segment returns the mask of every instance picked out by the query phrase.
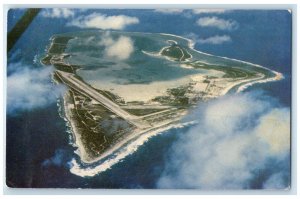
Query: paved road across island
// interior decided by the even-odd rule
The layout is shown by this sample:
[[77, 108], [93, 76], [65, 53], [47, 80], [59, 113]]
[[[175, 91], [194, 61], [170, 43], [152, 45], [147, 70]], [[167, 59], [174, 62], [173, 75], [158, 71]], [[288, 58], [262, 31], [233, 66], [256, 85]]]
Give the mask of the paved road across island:
[[129, 113], [124, 110], [118, 105], [101, 94], [83, 82], [76, 78], [73, 74], [61, 71], [56, 71], [56, 74], [70, 87], [76, 90], [81, 93], [83, 93], [87, 95], [100, 103], [108, 109], [120, 117], [124, 119], [128, 122], [138, 127], [139, 128], [143, 129], [151, 127], [147, 122], [141, 120], [140, 118]]

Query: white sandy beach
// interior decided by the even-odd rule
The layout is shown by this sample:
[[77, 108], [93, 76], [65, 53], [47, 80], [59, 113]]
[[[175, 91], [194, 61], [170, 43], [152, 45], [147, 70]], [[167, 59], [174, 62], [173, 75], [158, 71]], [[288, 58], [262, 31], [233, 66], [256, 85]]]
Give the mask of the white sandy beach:
[[[175, 121], [168, 121], [150, 129], [144, 130], [137, 130], [135, 131], [97, 158], [92, 160], [88, 157], [85, 150], [71, 121], [69, 120], [75, 139], [75, 143], [79, 150], [79, 156], [82, 162], [87, 163], [103, 162], [96, 166], [92, 167], [82, 167], [74, 158], [72, 161], [73, 167], [69, 170], [73, 173], [80, 176], [93, 176], [108, 169], [113, 165], [124, 159], [127, 155], [132, 154], [140, 146], [150, 138], [171, 128], [180, 128], [181, 124], [176, 123], [182, 118], [180, 117]], [[167, 89], [181, 86], [189, 84], [191, 82], [202, 82], [208, 74], [203, 74], [199, 73], [199, 74], [187, 76], [175, 80], [167, 81], [160, 81], [147, 84], [133, 84], [125, 85], [109, 83], [103, 81], [89, 82], [93, 87], [97, 88], [115, 93], [127, 102], [132, 101], [140, 101], [147, 102], [156, 97], [166, 95]], [[253, 85], [253, 84], [279, 80], [283, 78], [283, 74], [273, 71], [275, 77], [267, 78], [262, 74], [250, 79], [241, 79], [219, 78], [215, 81], [221, 85], [221, 92], [211, 97], [218, 97], [226, 94], [233, 88], [238, 86], [237, 92], [240, 92], [249, 86]], [[187, 40], [191, 50], [210, 56], [214, 56], [194, 49], [192, 40], [187, 39], [183, 37], [172, 35], [172, 36], [181, 38]], [[207, 84], [196, 83], [194, 90], [199, 92], [205, 90]], [[221, 77], [225, 74], [219, 71], [209, 70], [209, 73], [214, 74], [215, 77]], [[239, 62], [252, 65], [253, 66], [268, 69], [259, 65], [254, 64], [234, 59], [230, 59]], [[143, 53], [153, 56], [160, 56], [161, 52], [155, 54], [147, 52]], [[193, 69], [183, 63], [180, 66], [184, 68]], [[66, 117], [70, 119], [70, 114], [66, 109]], [[228, 59], [230, 58], [215, 56], [223, 59]], [[114, 158], [105, 159], [112, 155]], [[69, 108], [64, 103], [65, 109]], [[163, 34], [167, 36], [171, 34]]]

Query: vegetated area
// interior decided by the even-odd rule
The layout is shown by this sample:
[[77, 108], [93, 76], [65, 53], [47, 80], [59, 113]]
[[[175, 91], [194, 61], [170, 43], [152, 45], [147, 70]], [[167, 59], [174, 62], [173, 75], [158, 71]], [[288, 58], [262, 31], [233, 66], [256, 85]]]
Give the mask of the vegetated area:
[[143, 109], [135, 109], [125, 108], [123, 109], [130, 113], [137, 116], [142, 116], [158, 112], [165, 110], [167, 109], [151, 109], [147, 108]]
[[76, 131], [80, 136], [81, 141], [87, 153], [90, 157], [92, 159], [99, 156], [99, 154], [103, 153], [106, 149], [118, 142], [124, 136], [128, 133], [132, 132], [135, 128], [134, 126], [116, 115], [101, 105], [99, 104], [93, 104], [91, 100], [87, 97], [80, 94], [72, 89], [70, 89], [67, 94], [65, 98], [66, 102], [64, 103], [68, 104], [70, 113], [70, 117], [76, 127]]
[[185, 48], [181, 47], [181, 46], [176, 44], [172, 44], [170, 47], [166, 47], [162, 50], [161, 54], [164, 56], [166, 56], [174, 60], [175, 61], [185, 61], [192, 57], [191, 56]]
[[225, 78], [238, 78], [249, 79], [254, 77], [257, 76], [258, 73], [256, 71], [252, 71], [245, 69], [235, 67], [231, 67], [225, 66], [215, 65], [207, 64], [202, 62], [196, 61], [197, 62], [193, 62], [187, 63], [190, 65], [195, 68], [203, 69], [208, 70], [216, 70], [224, 72], [226, 74], [222, 77]]
[[162, 105], [166, 105], [180, 107], [186, 107], [186, 108], [190, 105], [189, 101], [189, 97], [186, 95], [192, 92], [192, 88], [191, 85], [186, 85], [188, 86], [179, 86], [181, 87], [167, 89], [167, 95], [163, 96], [159, 96], [155, 97], [152, 101], [161, 103]]
[[[271, 72], [263, 68], [255, 67], [255, 70], [252, 71], [249, 69], [239, 67], [231, 66], [233, 67], [219, 65], [209, 64], [199, 61], [194, 61], [192, 62], [186, 62], [186, 64], [196, 68], [208, 70], [216, 70], [221, 71], [225, 73], [224, 78], [239, 78], [250, 79], [257, 76], [259, 73], [263, 74], [266, 76], [274, 75], [269, 73]], [[187, 61], [192, 57], [188, 50], [175, 43], [173, 43], [168, 47], [164, 47], [161, 51], [161, 55], [165, 56], [169, 58], [174, 61]]]
[[102, 90], [94, 88], [95, 90], [110, 100], [114, 102], [119, 105], [124, 105], [125, 103], [124, 99], [115, 94], [111, 92], [106, 90]]
[[48, 49], [47, 55], [42, 59], [41, 58], [41, 62], [45, 65], [51, 65], [51, 62], [50, 62], [53, 56], [56, 55], [60, 56], [64, 53], [68, 43], [70, 39], [74, 38], [73, 37], [67, 36], [61, 36], [57, 37], [53, 37], [52, 41], [49, 48]]
[[[203, 60], [191, 60], [192, 56], [186, 48], [182, 47], [175, 42], [169, 42], [170, 46], [165, 47], [160, 51], [160, 55], [171, 61], [180, 62], [190, 66], [195, 69], [214, 70], [225, 72], [222, 77], [215, 75], [214, 71], [208, 75], [200, 74], [200, 80], [192, 80], [188, 84], [167, 89], [165, 93], [160, 96], [156, 96], [150, 101], [131, 101], [125, 102], [123, 98], [119, 97], [118, 93], [114, 93], [107, 90], [96, 89], [83, 80], [75, 71], [82, 67], [69, 64], [64, 58], [72, 56], [64, 52], [68, 42], [73, 37], [63, 36], [53, 38], [47, 54], [41, 61], [46, 65], [53, 65], [57, 69], [54, 73], [54, 78], [59, 82], [68, 86], [68, 78], [61, 79], [58, 70], [69, 73], [67, 77], [72, 77], [89, 87], [120, 107], [124, 111], [130, 113], [133, 119], [126, 120], [127, 117], [117, 116], [118, 112], [114, 112], [104, 105], [102, 100], [94, 98], [82, 90], [76, 88], [76, 84], [69, 85], [69, 89], [64, 98], [65, 102], [64, 106], [68, 119], [72, 125], [75, 139], [80, 139], [81, 142], [89, 159], [92, 160], [98, 157], [104, 152], [122, 140], [127, 136], [148, 128], [154, 128], [171, 123], [179, 119], [193, 106], [201, 100], [217, 97], [226, 86], [228, 82], [232, 82], [259, 77], [263, 78], [271, 73], [265, 69], [257, 67], [252, 71], [250, 66], [244, 68], [239, 65], [227, 66], [215, 64], [208, 64]], [[141, 64], [145, 62], [134, 62], [130, 64]], [[146, 125], [142, 127], [141, 123]]]

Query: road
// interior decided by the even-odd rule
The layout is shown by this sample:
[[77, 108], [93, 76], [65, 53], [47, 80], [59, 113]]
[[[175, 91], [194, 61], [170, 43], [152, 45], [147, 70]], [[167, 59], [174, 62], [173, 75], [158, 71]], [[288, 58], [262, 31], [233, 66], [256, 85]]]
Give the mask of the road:
[[66, 84], [70, 87], [76, 90], [80, 93], [82, 93], [92, 98], [100, 103], [105, 107], [120, 117], [124, 119], [128, 122], [134, 125], [139, 128], [143, 129], [151, 127], [150, 124], [146, 123], [146, 122], [141, 120], [139, 117], [132, 115], [124, 110], [118, 105], [101, 94], [83, 82], [76, 78], [73, 74], [61, 71], [56, 71], [56, 73], [64, 82]]

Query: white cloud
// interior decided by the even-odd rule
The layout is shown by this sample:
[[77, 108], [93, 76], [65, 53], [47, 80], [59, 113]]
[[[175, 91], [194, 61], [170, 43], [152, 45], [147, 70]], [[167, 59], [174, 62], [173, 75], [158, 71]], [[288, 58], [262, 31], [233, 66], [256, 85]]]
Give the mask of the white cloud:
[[[287, 153], [290, 149], [290, 124], [289, 126], [290, 119], [289, 114], [286, 118], [282, 118], [283, 114], [281, 109], [273, 109], [269, 114], [262, 117], [260, 121], [260, 123], [256, 130], [257, 134], [258, 137], [267, 143], [268, 143], [270, 153], [273, 154], [281, 154], [283, 155]], [[277, 118], [281, 118], [279, 121]]]
[[59, 95], [63, 93], [64, 87], [55, 85], [51, 81], [51, 75], [54, 69], [50, 67], [31, 69], [27, 66], [19, 64], [11, 64], [8, 66], [10, 69], [14, 68], [14, 70], [7, 78], [7, 108], [8, 114], [14, 114], [26, 110], [30, 110], [36, 108], [48, 106], [49, 104], [54, 103]]
[[82, 28], [97, 28], [106, 30], [107, 29], [112, 29], [119, 30], [123, 29], [127, 26], [129, 25], [138, 24], [140, 20], [136, 17], [132, 17], [124, 15], [121, 15], [109, 16], [97, 13], [94, 13], [87, 16], [81, 16], [77, 18], [72, 20], [68, 25], [72, 26], [76, 26]]
[[110, 57], [114, 57], [118, 59], [123, 60], [129, 58], [129, 57], [134, 50], [133, 43], [131, 39], [128, 37], [122, 36], [117, 40], [110, 46], [106, 48], [106, 55]]
[[188, 33], [187, 32], [184, 36], [187, 38], [188, 38], [193, 41], [194, 45], [196, 43], [199, 38], [200, 37], [196, 34], [192, 32]]
[[66, 164], [66, 151], [62, 149], [57, 149], [55, 152], [54, 156], [50, 158], [45, 160], [42, 162], [42, 166], [46, 167], [49, 166], [64, 166], [62, 165]]
[[206, 38], [199, 38], [199, 36], [194, 33], [188, 33], [190, 34], [186, 34], [185, 36], [193, 41], [193, 43], [207, 44], [211, 44], [216, 45], [222, 44], [226, 42], [231, 42], [232, 40], [230, 36], [228, 35], [217, 35]]
[[198, 19], [196, 23], [200, 26], [203, 27], [214, 27], [223, 30], [231, 30], [236, 29], [238, 25], [236, 21], [230, 20], [226, 20], [213, 16], [215, 17], [202, 17]]
[[101, 42], [100, 40], [99, 45], [101, 45], [105, 46], [105, 51], [104, 49], [105, 55], [106, 56], [111, 58], [115, 58], [119, 60], [123, 60], [128, 59], [134, 50], [134, 44], [130, 37], [122, 36], [121, 36], [115, 40], [111, 37], [109, 33], [108, 33], [103, 36]]
[[172, 8], [166, 9], [168, 8], [164, 9], [163, 8], [159, 9], [156, 9], [153, 11], [165, 14], [178, 14], [183, 12], [185, 10], [176, 8]]
[[[179, 139], [173, 146], [164, 171], [157, 183], [158, 188], [189, 188], [212, 189], [244, 189], [251, 188], [253, 182], [259, 178], [258, 174], [265, 175], [267, 177], [263, 182], [259, 182], [261, 187], [276, 188], [285, 188], [289, 186], [288, 178], [290, 174], [289, 167], [289, 150], [290, 146], [289, 141], [290, 135], [290, 111], [286, 108], [272, 108], [271, 100], [258, 99], [258, 95], [253, 95], [248, 93], [225, 97], [202, 105], [194, 113], [194, 119], [199, 119], [199, 124], [191, 128], [186, 134], [182, 135]], [[284, 167], [275, 167], [279, 164], [284, 165]], [[276, 184], [274, 179], [280, 182]], [[268, 135], [272, 133], [273, 137]], [[276, 174], [275, 178], [272, 174]]]
[[217, 35], [215, 36], [213, 36], [208, 38], [202, 39], [198, 39], [197, 42], [204, 44], [221, 44], [226, 42], [230, 42], [231, 41], [231, 37], [227, 35], [221, 35], [223, 36]]
[[221, 9], [203, 9], [199, 8], [201, 9], [194, 9], [191, 11], [195, 14], [221, 14], [226, 12], [229, 10]]
[[72, 9], [66, 8], [54, 8], [52, 9], [45, 9], [41, 12], [42, 16], [52, 18], [65, 18], [74, 17], [75, 13], [76, 12]]
[[283, 177], [282, 173], [276, 173], [272, 175], [268, 178], [268, 180], [263, 184], [263, 188], [266, 189], [286, 189], [290, 187], [286, 187], [285, 183], [283, 179], [284, 179], [284, 175]]

